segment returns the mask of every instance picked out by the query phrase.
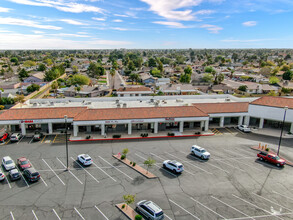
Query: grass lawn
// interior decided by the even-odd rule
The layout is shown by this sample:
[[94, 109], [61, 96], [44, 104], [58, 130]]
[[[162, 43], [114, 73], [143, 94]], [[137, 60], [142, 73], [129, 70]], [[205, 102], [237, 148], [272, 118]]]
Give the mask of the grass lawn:
[[105, 80], [102, 80], [98, 81], [98, 83], [107, 83], [107, 81]]

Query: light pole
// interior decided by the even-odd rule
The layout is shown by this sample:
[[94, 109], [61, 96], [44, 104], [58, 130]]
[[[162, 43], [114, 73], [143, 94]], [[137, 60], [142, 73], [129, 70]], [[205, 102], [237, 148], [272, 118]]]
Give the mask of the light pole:
[[67, 135], [67, 117], [68, 119], [67, 115], [64, 115], [65, 123], [65, 130], [66, 144], [66, 151], [67, 165], [66, 170], [69, 170], [69, 162], [68, 159], [69, 161], [68, 156], [68, 142], [67, 138], [68, 140]]
[[288, 111], [288, 106], [285, 106], [284, 109], [284, 115], [282, 124], [280, 137], [279, 142], [277, 154], [279, 157], [279, 153], [281, 144], [282, 137], [284, 126], [286, 115], [287, 109]]

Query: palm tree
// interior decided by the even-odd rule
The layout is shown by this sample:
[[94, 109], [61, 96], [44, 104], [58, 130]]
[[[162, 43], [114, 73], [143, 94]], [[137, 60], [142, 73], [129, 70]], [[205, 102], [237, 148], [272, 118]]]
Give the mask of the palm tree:
[[57, 93], [58, 85], [57, 81], [54, 81], [51, 85], [51, 89], [54, 90], [55, 97], [56, 99]]
[[114, 77], [116, 74], [116, 73], [115, 69], [111, 69], [110, 72], [111, 78], [112, 76], [112, 80], [113, 84], [112, 82], [113, 86], [113, 90], [114, 88]]

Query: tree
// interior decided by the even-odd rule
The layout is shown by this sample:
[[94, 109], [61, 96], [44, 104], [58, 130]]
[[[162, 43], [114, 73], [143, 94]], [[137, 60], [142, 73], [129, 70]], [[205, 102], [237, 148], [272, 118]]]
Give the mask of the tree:
[[112, 63], [112, 68], [116, 70], [117, 70], [119, 66], [118, 65], [117, 61], [115, 59]]
[[125, 158], [126, 156], [129, 151], [129, 149], [128, 148], [124, 148], [122, 151], [122, 154], [125, 155]]
[[23, 79], [28, 77], [29, 76], [26, 70], [24, 69], [20, 69], [22, 70], [18, 73], [19, 77], [20, 80], [23, 81]]
[[128, 69], [132, 71], [136, 70], [135, 69], [135, 66], [133, 61], [131, 59], [128, 63]]
[[203, 81], [206, 82], [210, 82], [208, 83], [212, 82], [214, 77], [213, 76], [211, 73], [205, 73], [202, 78]]
[[45, 71], [44, 79], [45, 81], [49, 82], [61, 76], [61, 74], [59, 70], [57, 69], [52, 69], [50, 70], [46, 72]]
[[291, 89], [283, 87], [282, 86], [281, 92], [287, 94], [291, 93]]
[[238, 87], [238, 90], [241, 91], [246, 92], [247, 88], [247, 86], [246, 85], [242, 85]]
[[260, 69], [259, 74], [263, 75], [264, 76], [269, 76], [271, 72], [271, 68], [269, 67], [264, 67]]
[[54, 95], [55, 99], [57, 95], [57, 91], [58, 87], [59, 86], [57, 81], [54, 81], [51, 85], [51, 89], [54, 90], [55, 97]]
[[282, 76], [283, 79], [286, 80], [292, 80], [293, 76], [293, 72], [291, 70], [287, 70]]
[[151, 57], [152, 58], [149, 58], [148, 62], [148, 66], [151, 67], [157, 67], [156, 60], [155, 59]]
[[191, 75], [192, 74], [192, 70], [191, 66], [188, 65], [184, 70], [185, 74], [187, 74]]
[[14, 99], [15, 102], [18, 103], [22, 103], [20, 104], [24, 103], [25, 99], [24, 95], [23, 94], [21, 95], [17, 95]]
[[111, 69], [110, 72], [111, 78], [112, 76], [112, 81], [113, 83], [112, 84], [114, 90], [114, 76], [116, 75], [116, 71], [113, 69]]
[[162, 72], [164, 71], [163, 64], [160, 60], [158, 66], [158, 71], [159, 69], [161, 73]]
[[225, 77], [224, 74], [221, 73], [221, 74], [216, 75], [215, 78], [214, 83], [215, 85], [219, 84], [223, 81]]
[[77, 74], [78, 72], [78, 67], [75, 65], [72, 66], [73, 74]]
[[18, 65], [19, 60], [18, 59], [17, 57], [12, 57], [10, 60], [10, 62], [15, 63], [13, 64]]
[[288, 65], [284, 65], [281, 67], [281, 71], [286, 71], [290, 70], [290, 66]]
[[45, 64], [41, 63], [38, 65], [38, 71], [45, 71], [47, 67], [46, 66]]
[[269, 78], [269, 83], [272, 84], [276, 84], [280, 82], [278, 81], [280, 81], [278, 77], [272, 76]]
[[291, 59], [291, 55], [289, 54], [287, 54], [284, 59], [287, 60]]
[[35, 92], [33, 91], [38, 91], [40, 88], [40, 86], [36, 84], [33, 84], [27, 87], [27, 92], [30, 93]]
[[180, 80], [178, 80], [182, 83], [190, 83], [191, 77], [191, 75], [189, 74], [184, 74], [186, 73], [183, 74], [180, 76]]
[[158, 68], [153, 68], [150, 72], [152, 76], [160, 78], [162, 78], [162, 74], [161, 74], [160, 70], [156, 69]]
[[144, 165], [148, 166], [147, 167], [147, 172], [148, 174], [148, 169], [153, 166], [156, 162], [155, 160], [149, 157], [145, 162], [144, 160]]
[[213, 67], [209, 66], [205, 67], [205, 72], [208, 73], [212, 73], [214, 71]]
[[129, 77], [129, 78], [132, 82], [132, 85], [135, 80], [136, 82], [137, 83], [140, 78], [139, 75], [140, 74], [135, 73], [131, 73]]
[[271, 96], [276, 96], [277, 95], [274, 90], [272, 90], [266, 95]]
[[36, 62], [35, 62], [31, 60], [28, 60], [24, 62], [23, 65], [23, 66], [28, 67], [36, 66]]
[[84, 75], [78, 74], [73, 75], [70, 79], [70, 83], [73, 85], [87, 85], [91, 82], [90, 81], [89, 77], [88, 77]]
[[123, 198], [125, 202], [128, 206], [133, 203], [134, 203], [136, 195], [133, 195], [129, 194], [127, 195], [123, 195]]

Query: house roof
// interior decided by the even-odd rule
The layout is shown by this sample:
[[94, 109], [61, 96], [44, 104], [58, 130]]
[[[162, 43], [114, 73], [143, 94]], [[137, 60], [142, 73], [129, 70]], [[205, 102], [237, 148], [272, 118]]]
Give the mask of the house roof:
[[73, 118], [78, 114], [86, 109], [86, 107], [57, 107], [51, 108], [53, 107], [49, 108], [20, 108], [10, 109], [6, 111], [2, 114], [0, 116], [0, 121], [13, 120], [21, 120], [40, 119], [63, 119], [66, 114], [68, 118]]
[[88, 109], [84, 111], [74, 118], [75, 121], [82, 121], [103, 120], [112, 120], [135, 119], [159, 118], [192, 117], [207, 117], [208, 115], [197, 108], [193, 106], [177, 106], [175, 107], [152, 107], [130, 108], [119, 108], [97, 109]]
[[142, 91], [146, 91], [150, 92], [151, 90], [150, 88], [143, 86], [130, 86], [128, 87], [119, 88], [117, 91], [118, 92], [131, 92]]
[[33, 76], [39, 79], [43, 80], [45, 75], [45, 73], [43, 72], [38, 72], [32, 75]]
[[268, 96], [264, 96], [250, 103], [254, 105], [259, 105], [275, 107], [284, 108], [286, 106], [288, 106], [288, 108], [293, 109], [293, 99], [289, 98], [279, 97]]
[[212, 113], [232, 113], [248, 112], [248, 108], [249, 104], [248, 102], [234, 102], [230, 103], [200, 103], [192, 104], [196, 107], [202, 111], [209, 114]]

